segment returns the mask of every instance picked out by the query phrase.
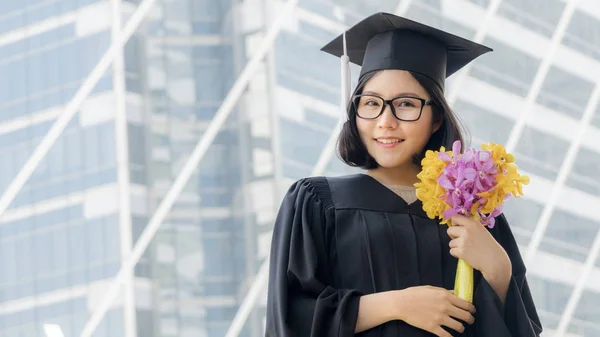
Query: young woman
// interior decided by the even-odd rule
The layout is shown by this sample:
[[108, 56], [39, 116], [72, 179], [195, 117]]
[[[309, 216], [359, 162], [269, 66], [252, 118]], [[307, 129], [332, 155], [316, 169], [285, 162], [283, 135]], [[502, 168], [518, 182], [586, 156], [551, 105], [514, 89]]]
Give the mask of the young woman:
[[[347, 112], [348, 116], [339, 139], [339, 155], [349, 165], [365, 169], [366, 173], [340, 177], [317, 177], [302, 179], [291, 186], [283, 202], [275, 224], [272, 246], [267, 311], [267, 336], [364, 336], [397, 337], [462, 335], [469, 336], [527, 337], [540, 335], [541, 327], [526, 281], [524, 264], [505, 218], [500, 216], [491, 230], [465, 217], [457, 216], [452, 219], [454, 226], [449, 228], [426, 216], [413, 186], [421, 169], [420, 161], [427, 149], [437, 150], [443, 145], [449, 148], [456, 139], [462, 140], [461, 129], [443, 94], [445, 78], [490, 49], [427, 26], [386, 13], [378, 13], [364, 20], [346, 32], [348, 54], [352, 62], [362, 65], [361, 75]], [[458, 257], [462, 258], [476, 269], [474, 299], [472, 304], [452, 295]], [[342, 56], [342, 37], [338, 37], [323, 49], [337, 56]]]

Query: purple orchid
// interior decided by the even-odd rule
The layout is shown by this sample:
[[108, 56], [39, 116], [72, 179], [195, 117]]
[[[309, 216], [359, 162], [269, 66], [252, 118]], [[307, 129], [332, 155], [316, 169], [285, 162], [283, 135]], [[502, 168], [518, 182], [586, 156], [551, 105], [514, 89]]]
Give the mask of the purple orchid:
[[494, 210], [490, 215], [485, 215], [480, 212], [481, 206], [476, 209], [472, 210], [474, 203], [481, 205], [485, 203], [485, 199], [478, 196], [479, 193], [491, 190], [496, 184], [495, 178], [497, 173], [497, 170], [490, 151], [477, 151], [471, 148], [467, 148], [461, 155], [461, 145], [460, 141], [455, 141], [452, 147], [452, 156], [445, 152], [439, 152], [438, 157], [447, 164], [438, 180], [439, 185], [447, 191], [442, 197], [450, 207], [443, 215], [446, 220], [457, 214], [468, 216], [474, 211], [480, 215], [482, 222], [490, 227], [494, 227], [495, 217], [502, 213], [501, 208]]

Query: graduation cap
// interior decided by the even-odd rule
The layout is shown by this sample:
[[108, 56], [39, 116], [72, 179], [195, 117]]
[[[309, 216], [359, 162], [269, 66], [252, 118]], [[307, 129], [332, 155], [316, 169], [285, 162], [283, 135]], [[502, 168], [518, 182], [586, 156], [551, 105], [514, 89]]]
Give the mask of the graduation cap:
[[349, 101], [350, 87], [349, 61], [362, 67], [360, 77], [372, 71], [391, 69], [405, 70], [421, 74], [430, 78], [444, 91], [445, 79], [479, 56], [493, 50], [487, 47], [438, 29], [395, 15], [381, 12], [372, 15], [358, 23], [326, 45], [321, 50], [341, 58], [342, 68], [342, 104], [344, 110]]

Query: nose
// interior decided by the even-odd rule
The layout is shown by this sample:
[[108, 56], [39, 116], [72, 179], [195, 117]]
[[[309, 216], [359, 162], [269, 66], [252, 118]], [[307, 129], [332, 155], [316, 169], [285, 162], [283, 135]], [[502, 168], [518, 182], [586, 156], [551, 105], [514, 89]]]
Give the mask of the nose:
[[385, 105], [383, 113], [379, 116], [378, 121], [378, 127], [381, 128], [385, 128], [394, 129], [398, 126], [399, 120], [394, 116], [391, 105], [387, 104]]

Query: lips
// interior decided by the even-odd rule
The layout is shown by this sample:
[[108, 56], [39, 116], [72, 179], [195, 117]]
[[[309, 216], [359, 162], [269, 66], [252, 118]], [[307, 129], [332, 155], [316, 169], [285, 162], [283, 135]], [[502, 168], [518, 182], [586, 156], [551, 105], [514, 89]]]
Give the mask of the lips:
[[404, 140], [404, 139], [392, 137], [388, 137], [384, 138], [376, 138], [374, 139], [378, 147], [384, 149], [392, 149], [400, 145]]
[[395, 144], [400, 143], [404, 141], [404, 139], [396, 138], [378, 138], [374, 139], [379, 143], [382, 144]]

